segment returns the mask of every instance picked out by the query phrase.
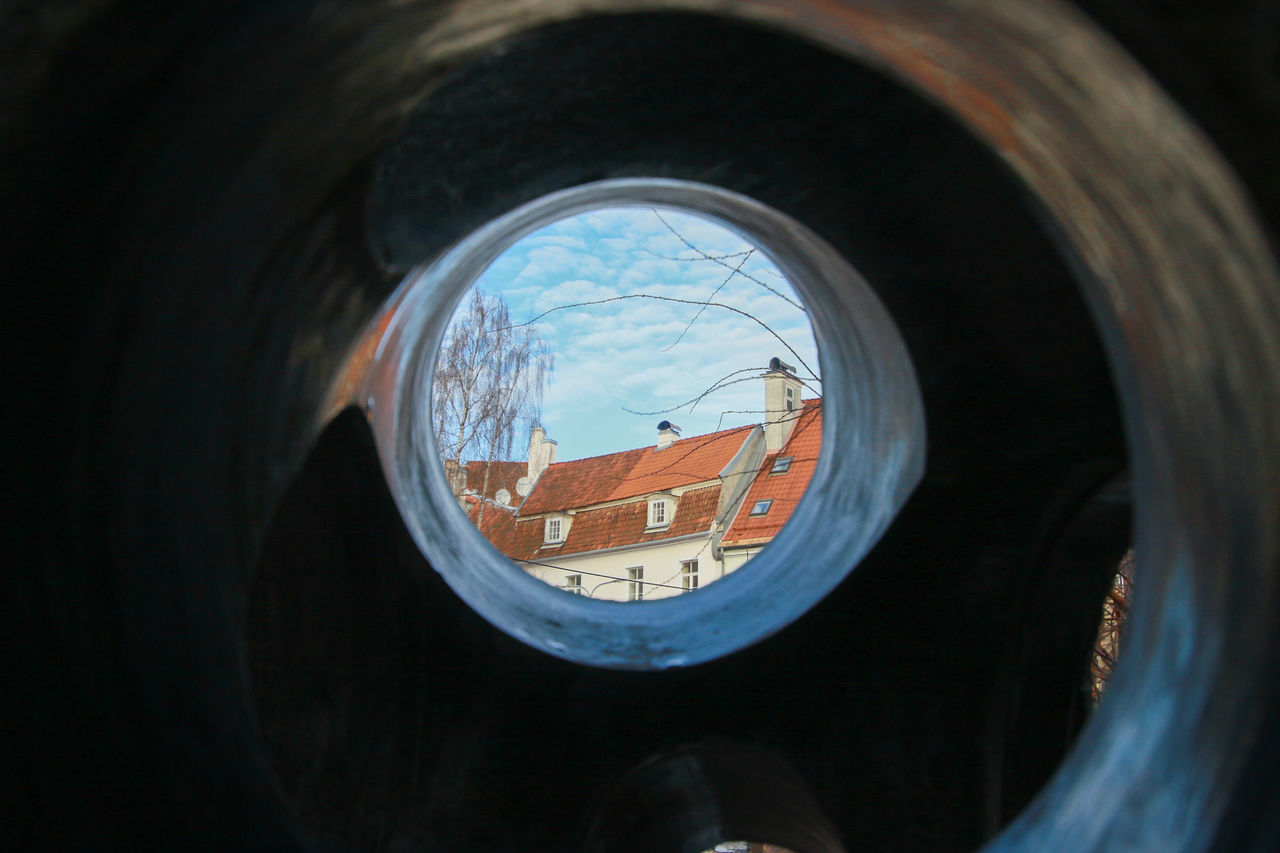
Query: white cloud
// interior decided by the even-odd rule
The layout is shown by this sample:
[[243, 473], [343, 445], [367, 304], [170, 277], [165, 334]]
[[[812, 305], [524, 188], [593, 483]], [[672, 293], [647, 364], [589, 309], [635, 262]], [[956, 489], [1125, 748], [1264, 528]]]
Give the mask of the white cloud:
[[[698, 395], [723, 377], [746, 368], [763, 368], [773, 355], [796, 361], [771, 334], [752, 319], [718, 307], [643, 298], [631, 298], [551, 312], [537, 322], [556, 352], [557, 366], [544, 395], [543, 423], [558, 442], [560, 459], [570, 459], [644, 445], [654, 440], [656, 422], [665, 417], [683, 426], [686, 437], [760, 419], [758, 414], [721, 415], [722, 410], [760, 410], [763, 406], [763, 388], [751, 372], [740, 375], [750, 379], [716, 391], [693, 408], [658, 416], [628, 414], [624, 409], [648, 412], [668, 409]], [[483, 287], [506, 297], [514, 318], [529, 318], [550, 308], [626, 295], [648, 294], [697, 303], [707, 300], [732, 271], [717, 263], [663, 260], [656, 255], [691, 258], [695, 254], [647, 208], [597, 210], [552, 225], [514, 244], [482, 277]], [[800, 352], [804, 360], [817, 367], [811, 332], [803, 312], [742, 276], [734, 276], [713, 298], [763, 321]], [[690, 214], [663, 210], [663, 219], [708, 255], [730, 254], [751, 248], [740, 236]], [[762, 251], [754, 252], [742, 269], [798, 301]]]

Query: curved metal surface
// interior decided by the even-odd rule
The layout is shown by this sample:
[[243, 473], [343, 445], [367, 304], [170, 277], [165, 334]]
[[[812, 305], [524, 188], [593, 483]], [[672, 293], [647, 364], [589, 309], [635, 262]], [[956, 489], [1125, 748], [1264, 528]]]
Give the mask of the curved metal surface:
[[[544, 197], [484, 225], [424, 269], [412, 273], [388, 305], [389, 317], [376, 316], [369, 332], [377, 341], [358, 343], [356, 351], [378, 350], [353, 399], [332, 404], [330, 410], [351, 403], [367, 406], [391, 490], [416, 541], [451, 588], [494, 625], [541, 650], [580, 663], [638, 670], [692, 665], [727, 654], [777, 632], [822, 599], [873, 546], [906, 501], [923, 472], [925, 452], [924, 406], [909, 356], [892, 319], [866, 282], [829, 246], [801, 224], [749, 198], [714, 187], [681, 181], [629, 179], [587, 184]], [[435, 448], [429, 395], [439, 346], [457, 303], [495, 258], [524, 235], [569, 216], [594, 209], [619, 206], [670, 207], [702, 214], [734, 229], [767, 252], [808, 305], [823, 371], [823, 443], [844, 452], [823, 454], [808, 490], [785, 529], [750, 565], [692, 596], [634, 606], [565, 595], [522, 571], [491, 547], [457, 507]]]
[[[269, 610], [293, 602], [321, 570], [344, 570], [375, 554], [419, 571], [423, 618], [411, 624], [443, 651], [414, 657], [391, 632], [376, 661], [355, 656], [347, 680], [290, 671], [291, 688], [260, 678], [287, 663], [303, 636], [265, 635], [280, 642], [254, 660], [260, 709], [250, 712], [242, 651], [251, 573], [274, 512], [318, 430], [316, 422], [350, 347], [407, 270], [511, 207], [490, 211], [482, 191], [441, 211], [471, 211], [443, 218], [427, 245], [399, 239], [365, 207], [379, 193], [372, 159], [406, 118], [471, 62], [499, 63], [511, 38], [594, 12], [686, 11], [793, 36], [901, 79], [956, 117], [1017, 173], [1069, 257], [1101, 331], [1123, 402], [1137, 498], [1138, 574], [1142, 579], [1131, 642], [1099, 714], [1049, 787], [991, 847], [996, 850], [1273, 849], [1280, 701], [1280, 290], [1274, 260], [1239, 184], [1179, 110], [1099, 30], [1051, 0], [712, 0], [178, 5], [157, 20], [150, 3], [85, 4], [74, 16], [20, 22], [47, 54], [19, 63], [4, 92], [7, 215], [0, 244], [11, 280], [11, 362], [38, 368], [17, 377], [13, 396], [32, 420], [30, 451], [6, 460], [24, 496], [8, 523], [22, 571], [11, 572], [20, 695], [34, 697], [5, 709], [5, 729], [30, 734], [6, 749], [26, 784], [11, 801], [22, 833], [54, 833], [69, 847], [307, 846], [295, 809], [339, 840], [519, 847], [517, 826], [536, 825], [550, 837], [572, 838], [501, 773], [528, 761], [600, 780], [633, 764], [665, 736], [659, 720], [587, 757], [542, 741], [520, 741], [497, 708], [537, 709], [546, 696], [574, 695], [607, 719], [628, 719], [657, 694], [691, 720], [690, 698], [748, 686], [752, 713], [723, 714], [714, 722], [744, 739], [775, 739], [813, 786], [836, 825], [915, 848], [974, 847], [997, 817], [980, 826], [984, 696], [971, 697], [991, 671], [974, 662], [983, 643], [949, 614], [989, 614], [984, 598], [1001, 603], [1001, 585], [1027, 554], [1006, 529], [1001, 551], [983, 551], [955, 530], [977, 517], [978, 492], [947, 489], [974, 468], [945, 466], [864, 567], [781, 639], [686, 672], [581, 674], [548, 659], [522, 657], [452, 607], [428, 570], [397, 551], [397, 530], [353, 540], [366, 546], [340, 568], [317, 552], [314, 573], [257, 603]], [[891, 275], [900, 269], [849, 254], [901, 321], [931, 411], [944, 383], [981, 370], [943, 371], [917, 353], [939, 354], [983, 290], [964, 279], [947, 292], [955, 323], [934, 322]], [[340, 571], [332, 614], [369, 617], [338, 632], [318, 631], [301, 609], [314, 648], [346, 638], [355, 651], [386, 613], [367, 586]], [[382, 675], [386, 705], [422, 718], [365, 716], [350, 702], [357, 675]], [[1000, 332], [1014, 336], [1039, 317], [1050, 291], [1028, 276], [1028, 303], [1000, 305]], [[314, 735], [274, 776], [260, 742], [294, 730]], [[887, 564], [917, 548], [924, 565], [901, 563], [917, 586], [908, 606], [885, 581]], [[346, 472], [342, 499], [387, 511], [366, 471]], [[475, 151], [435, 147], [455, 165], [431, 190], [444, 199], [467, 164], [484, 159]], [[930, 423], [931, 448], [981, 440], [967, 423]], [[331, 467], [370, 460], [357, 437], [323, 450]], [[312, 787], [348, 784], [327, 813], [297, 805]], [[1044, 497], [1019, 459], [1011, 503]], [[960, 217], [979, 215], [934, 188], [908, 188]], [[301, 522], [279, 549], [324, 540], [324, 530]], [[1027, 456], [1048, 479], [1067, 477], [1069, 464]], [[806, 661], [794, 673], [769, 654], [771, 648]], [[1067, 418], [1078, 400], [1054, 398], [1053, 418]], [[941, 237], [929, 249], [977, 262]], [[883, 224], [857, 208], [847, 219], [864, 229]], [[436, 682], [412, 681], [413, 665], [427, 662]], [[943, 797], [928, 786], [940, 778], [963, 780]], [[341, 740], [343, 720], [360, 721], [360, 738]], [[929, 538], [966, 547], [957, 553], [929, 550]], [[801, 207], [810, 188], [771, 202]], [[943, 407], [959, 416], [1003, 409]]]
[[677, 853], [705, 853], [733, 840], [749, 840], [757, 847], [764, 845], [808, 853], [846, 853], [847, 849], [798, 774], [783, 760], [765, 750], [727, 742], [708, 742], [686, 745], [653, 757], [625, 774], [607, 794], [593, 816], [583, 853], [646, 853], [657, 849]]

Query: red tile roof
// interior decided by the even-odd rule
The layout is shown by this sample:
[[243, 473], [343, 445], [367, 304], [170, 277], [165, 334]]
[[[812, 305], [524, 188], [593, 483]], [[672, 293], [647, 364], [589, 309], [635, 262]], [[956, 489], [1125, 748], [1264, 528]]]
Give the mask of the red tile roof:
[[[803, 407], [788, 441], [777, 453], [766, 456], [733, 521], [722, 538], [721, 547], [753, 545], [769, 542], [789, 519], [810, 481], [815, 470], [821, 445], [821, 399], [803, 400]], [[792, 457], [791, 465], [786, 473], [770, 474], [772, 468], [778, 457]], [[750, 516], [752, 507], [761, 500], [773, 500], [768, 512], [760, 516]]]
[[[654, 493], [714, 480], [741, 448], [753, 427], [746, 426], [679, 440], [663, 450], [648, 447], [554, 464], [546, 469], [517, 513], [486, 503], [472, 497], [469, 516], [495, 548], [513, 559], [553, 563], [557, 557], [661, 541], [710, 530], [721, 495], [720, 483], [686, 491], [678, 500], [669, 525], [662, 530], [648, 530], [648, 502], [638, 499]], [[821, 399], [805, 400], [787, 444], [778, 453], [767, 455], [722, 541], [723, 546], [764, 544], [773, 538], [790, 517], [814, 473], [821, 444]], [[544, 548], [544, 513], [575, 511], [564, 543]], [[491, 463], [503, 467], [491, 472], [490, 494], [496, 491], [493, 480], [495, 473], [514, 494], [514, 481], [524, 474], [523, 463]], [[785, 474], [770, 474], [776, 458], [792, 456], [791, 466]], [[750, 509], [760, 500], [773, 500], [767, 515], [751, 517]], [[469, 487], [476, 465], [476, 476], [483, 480], [483, 462], [467, 465]], [[592, 509], [583, 508], [617, 501], [624, 502]]]
[[544, 536], [544, 525], [541, 519], [531, 520], [518, 524], [514, 512], [487, 503], [481, 512], [479, 500], [473, 497], [468, 512], [470, 519], [498, 551], [514, 559], [520, 559], [521, 555], [535, 553], [542, 544]]
[[523, 518], [497, 507], [486, 505], [481, 518], [478, 502], [474, 503], [469, 513], [487, 539], [501, 552], [516, 560], [554, 561], [556, 557], [605, 549], [658, 542], [696, 533], [709, 531], [719, 502], [721, 486], [715, 485], [685, 492], [678, 500], [670, 524], [659, 530], [648, 530], [648, 501], [638, 500], [579, 512], [572, 517], [564, 544], [544, 548], [544, 520], [540, 518]]
[[566, 510], [635, 497], [714, 480], [739, 450], [753, 427], [743, 426], [706, 435], [684, 438], [663, 449], [648, 447], [553, 464], [545, 470], [520, 510], [520, 516]]
[[[486, 497], [493, 498], [499, 489], [505, 489], [510, 493], [513, 504], [518, 505], [520, 501], [516, 491], [516, 482], [527, 474], [527, 463], [522, 461], [492, 461], [487, 463], [482, 460], [467, 462], [465, 466], [466, 482], [466, 489], [471, 490], [478, 494], [482, 492]], [[485, 481], [485, 470], [487, 466], [489, 471], [487, 487]]]

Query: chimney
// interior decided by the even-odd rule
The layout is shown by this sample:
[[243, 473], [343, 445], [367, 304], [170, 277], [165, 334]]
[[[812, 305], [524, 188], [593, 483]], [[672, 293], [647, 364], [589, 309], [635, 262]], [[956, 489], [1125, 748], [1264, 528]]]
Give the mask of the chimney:
[[556, 461], [557, 441], [546, 439], [546, 431], [540, 426], [535, 426], [531, 431], [528, 456], [527, 475], [531, 482], [535, 482], [551, 463]]
[[465, 467], [460, 465], [457, 460], [447, 459], [443, 462], [446, 478], [452, 491], [455, 496], [460, 496], [466, 489], [466, 483], [467, 479]]
[[795, 368], [776, 357], [770, 359], [769, 368], [762, 376], [765, 387], [765, 423], [766, 453], [775, 453], [786, 444], [800, 410], [802, 385], [795, 375]]
[[661, 450], [671, 445], [680, 438], [680, 432], [679, 427], [672, 424], [668, 420], [663, 420], [658, 425], [658, 436], [656, 449]]

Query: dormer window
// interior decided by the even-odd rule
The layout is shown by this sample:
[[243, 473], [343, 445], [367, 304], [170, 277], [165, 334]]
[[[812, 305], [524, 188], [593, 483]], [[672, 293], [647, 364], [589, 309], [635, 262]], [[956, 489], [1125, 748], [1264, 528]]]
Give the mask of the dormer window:
[[671, 509], [671, 500], [664, 498], [650, 500], [648, 507], [648, 527], [665, 527], [670, 523]]
[[554, 517], [548, 517], [545, 521], [544, 543], [555, 543], [560, 543], [564, 541], [567, 530], [567, 526], [563, 517], [556, 516]]
[[793, 457], [780, 457], [776, 458], [770, 471], [770, 474], [780, 474], [788, 472], [793, 459]]

